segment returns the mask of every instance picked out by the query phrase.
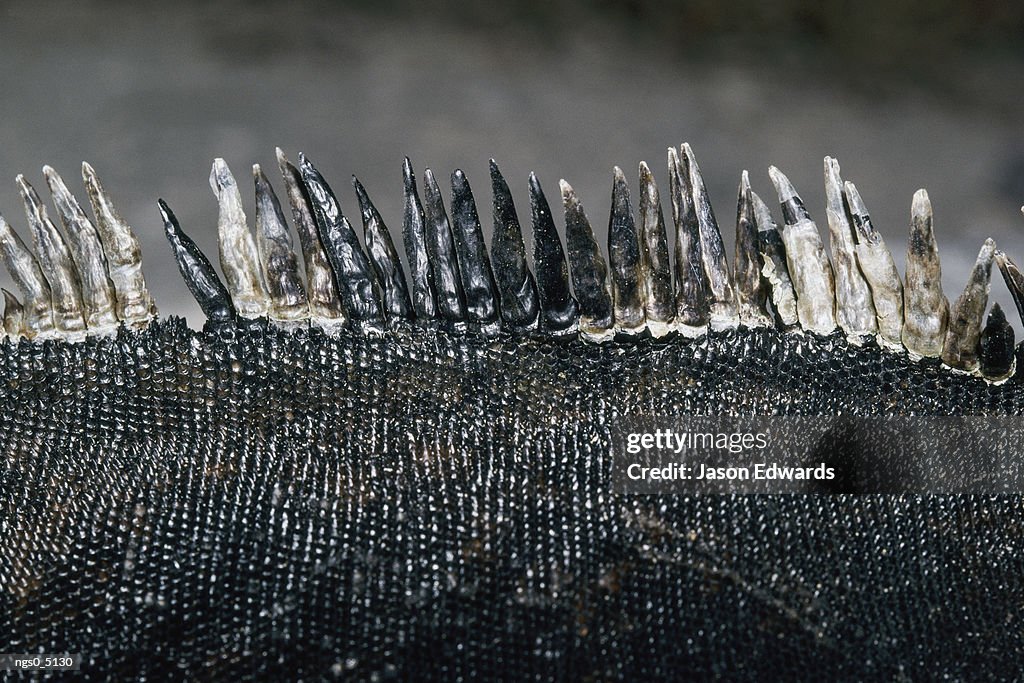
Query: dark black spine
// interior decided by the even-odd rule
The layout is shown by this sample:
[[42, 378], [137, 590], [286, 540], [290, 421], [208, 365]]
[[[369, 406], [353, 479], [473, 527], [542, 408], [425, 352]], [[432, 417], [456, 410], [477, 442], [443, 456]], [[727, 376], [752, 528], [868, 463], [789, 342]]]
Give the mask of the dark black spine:
[[412, 301], [417, 319], [432, 320], [438, 316], [438, 305], [433, 275], [428, 254], [428, 245], [426, 224], [424, 212], [418, 193], [410, 160], [407, 156], [403, 162], [404, 204], [403, 229], [403, 238], [410, 269], [412, 288]]
[[1000, 251], [996, 255], [996, 262], [1022, 320], [1024, 320], [1024, 274], [1017, 265], [1004, 253]]
[[646, 163], [641, 163], [639, 169], [640, 182], [639, 239], [642, 256], [641, 262], [645, 289], [645, 316], [649, 321], [668, 324], [674, 320], [674, 300], [672, 286], [671, 262], [666, 229], [659, 192], [652, 174]]
[[466, 311], [457, 256], [451, 227], [437, 183], [430, 169], [424, 171], [424, 191], [423, 202], [426, 221], [427, 248], [428, 258], [433, 276], [440, 317], [445, 320], [455, 322], [465, 321]]
[[384, 297], [384, 311], [390, 319], [407, 319], [412, 317], [412, 307], [400, 259], [390, 236], [389, 231], [359, 180], [354, 175], [352, 180], [360, 208], [364, 231], [364, 238], [369, 259], [373, 267]]
[[645, 319], [641, 291], [641, 252], [627, 182], [620, 168], [616, 167], [614, 173], [608, 235], [608, 249], [615, 322], [617, 328], [629, 330], [643, 326]]
[[570, 292], [569, 272], [565, 253], [552, 216], [551, 210], [536, 175], [531, 172], [529, 180], [532, 226], [534, 238], [534, 265], [541, 311], [540, 326], [542, 330], [554, 333], [570, 330], [578, 321], [579, 314], [577, 302]]
[[1012, 366], [1014, 355], [1014, 332], [1001, 308], [998, 303], [993, 303], [986, 325], [983, 330], [979, 343], [979, 356], [981, 372], [986, 377], [992, 379], [999, 379], [1008, 376]]
[[499, 319], [497, 290], [472, 190], [464, 173], [459, 168], [451, 174], [452, 197], [451, 204], [453, 232], [466, 307], [468, 321], [480, 323], [492, 323]]
[[703, 263], [698, 218], [692, 201], [689, 176], [673, 153], [669, 156], [670, 188], [676, 237], [675, 258], [676, 262], [675, 277], [676, 323], [694, 328], [705, 327], [709, 321], [708, 283]]
[[562, 189], [566, 229], [566, 242], [574, 291], [579, 305], [581, 330], [593, 333], [612, 329], [614, 324], [613, 307], [608, 285], [607, 266], [594, 235], [591, 224], [578, 197], [572, 188], [563, 181]]
[[321, 174], [305, 156], [300, 153], [300, 166], [304, 184], [313, 207], [319, 235], [326, 255], [335, 275], [344, 308], [351, 321], [366, 321], [379, 320], [381, 316], [379, 301], [375, 292], [373, 276], [369, 262], [358, 241], [356, 234], [342, 211], [336, 196]]
[[235, 319], [235, 310], [229, 294], [210, 262], [194, 242], [182, 229], [174, 214], [164, 200], [159, 199], [158, 204], [164, 224], [166, 236], [170, 244], [183, 279], [209, 321], [215, 323], [229, 322]]
[[770, 322], [770, 317], [767, 306], [768, 296], [767, 287], [762, 275], [763, 262], [759, 251], [759, 238], [748, 175], [744, 170], [738, 191], [737, 206], [735, 257], [733, 279], [740, 304], [741, 323]]
[[493, 214], [494, 228], [491, 252], [495, 279], [500, 299], [500, 307], [503, 324], [511, 329], [533, 327], [537, 322], [540, 308], [536, 284], [527, 264], [525, 246], [521, 228], [510, 190], [493, 158], [490, 163], [493, 197]]

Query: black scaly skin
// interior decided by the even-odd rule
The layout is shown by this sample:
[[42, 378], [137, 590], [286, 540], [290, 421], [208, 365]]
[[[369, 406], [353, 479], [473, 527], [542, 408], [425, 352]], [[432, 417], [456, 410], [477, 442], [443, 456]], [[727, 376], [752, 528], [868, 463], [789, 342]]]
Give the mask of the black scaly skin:
[[193, 332], [178, 318], [112, 339], [0, 346], [3, 400], [0, 537], [0, 638], [11, 651], [83, 652], [87, 680], [125, 680], [172, 675], [195, 680], [328, 678], [339, 661], [353, 680], [370, 680], [374, 672], [418, 679], [538, 680], [727, 678], [802, 679], [809, 673], [845, 680], [921, 679], [940, 672], [979, 681], [1011, 674], [1021, 659], [1024, 633], [1009, 627], [1023, 598], [1024, 512], [1018, 497], [684, 496], [630, 497], [609, 493], [608, 422], [618, 416], [779, 411], [788, 414], [908, 412], [1018, 414], [1024, 402], [1021, 383], [995, 386], [869, 348], [852, 349], [840, 336], [799, 338], [772, 330], [713, 332], [707, 339], [568, 344], [505, 336], [497, 340], [405, 327], [374, 336], [346, 332], [334, 340], [315, 329], [290, 334], [271, 328]]
[[75, 344], [54, 340], [0, 344], [0, 642], [5, 652], [83, 653], [81, 680], [708, 680], [831, 680], [1012, 679], [1024, 657], [1024, 631], [1015, 627], [1024, 595], [1024, 510], [1019, 496], [630, 496], [611, 493], [609, 478], [610, 423], [622, 417], [690, 415], [1020, 415], [1024, 408], [1024, 382], [995, 385], [867, 345], [852, 348], [840, 332], [827, 337], [740, 328], [696, 338], [640, 336], [598, 344], [532, 331], [488, 335], [454, 332], [442, 321], [400, 321], [369, 334], [356, 325], [329, 336], [318, 328], [285, 331], [258, 319], [238, 328], [230, 319], [230, 300], [208, 263], [170, 219], [177, 253], [208, 286], [196, 292], [213, 320], [197, 333], [176, 317]]

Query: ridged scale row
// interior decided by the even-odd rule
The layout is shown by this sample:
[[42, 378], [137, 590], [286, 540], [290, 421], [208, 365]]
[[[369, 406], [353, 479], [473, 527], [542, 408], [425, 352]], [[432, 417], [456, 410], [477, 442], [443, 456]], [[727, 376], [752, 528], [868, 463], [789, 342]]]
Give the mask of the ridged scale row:
[[[302, 274], [282, 205], [260, 165], [253, 166], [256, 207], [255, 236], [248, 226], [238, 185], [223, 158], [214, 161], [209, 182], [219, 203], [219, 258], [224, 281], [181, 227], [166, 202], [159, 202], [167, 236], [185, 281], [211, 323], [266, 318], [282, 326], [315, 324], [329, 331], [346, 325], [372, 332], [393, 322], [413, 320], [474, 333], [526, 332], [552, 337], [575, 335], [596, 342], [639, 334], [701, 336], [712, 330], [774, 326], [787, 332], [829, 335], [840, 329], [854, 345], [874, 340], [884, 348], [916, 357], [938, 357], [952, 369], [1002, 381], [1014, 373], [1014, 333], [996, 303], [984, 324], [992, 263], [997, 263], [1024, 317], [1024, 274], [991, 240], [986, 240], [964, 291], [951, 308], [941, 289], [941, 269], [927, 192], [919, 189], [912, 202], [906, 273], [902, 278], [855, 185], [842, 180], [837, 160], [825, 157], [824, 172], [831, 258], [827, 255], [817, 226], [790, 180], [777, 168], [769, 167], [784, 222], [777, 224], [766, 202], [751, 189], [748, 172], [742, 173], [737, 202], [735, 254], [730, 268], [720, 229], [692, 149], [685, 144], [668, 150], [669, 196], [676, 251], [671, 259], [659, 188], [646, 162], [639, 165], [640, 194], [635, 211], [625, 174], [614, 168], [606, 259], [579, 197], [567, 181], [559, 181], [566, 227], [564, 249], [548, 201], [535, 174], [529, 177], [534, 269], [529, 267], [522, 229], [510, 190], [495, 161], [490, 161], [494, 235], [488, 252], [473, 190], [461, 169], [452, 173], [449, 207], [431, 170], [424, 171], [421, 193], [409, 159], [403, 162], [404, 202], [402, 237], [410, 271], [408, 280], [388, 228], [358, 178], [352, 179], [363, 227], [362, 244], [330, 185], [304, 154], [294, 166], [279, 148], [276, 155], [302, 256]], [[37, 194], [21, 175], [18, 179], [34, 241], [30, 251], [0, 216], [0, 249], [23, 299], [5, 291], [5, 330], [9, 336], [78, 338], [110, 332], [120, 322], [144, 326], [156, 313], [143, 279], [137, 241], [104, 192], [90, 166], [82, 167], [96, 222], [90, 220], [54, 170], [43, 168], [64, 232], [51, 222]]]

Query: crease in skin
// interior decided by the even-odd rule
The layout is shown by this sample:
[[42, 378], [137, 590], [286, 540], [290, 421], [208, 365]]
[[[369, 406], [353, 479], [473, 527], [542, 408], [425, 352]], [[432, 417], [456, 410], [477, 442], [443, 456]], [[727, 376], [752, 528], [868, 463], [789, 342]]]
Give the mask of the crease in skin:
[[904, 309], [902, 342], [912, 357], [941, 357], [949, 319], [949, 304], [942, 291], [941, 278], [941, 265], [933, 228], [933, 211], [927, 192], [920, 188], [912, 199], [910, 234], [908, 245], [904, 283]]
[[726, 251], [721, 233], [700, 171], [689, 143], [682, 143], [681, 148], [681, 159], [684, 172], [688, 174], [691, 199], [695, 210], [699, 228], [702, 261], [707, 278], [709, 307], [709, 323], [712, 329], [719, 330], [735, 328], [739, 322], [737, 304], [726, 256]]
[[832, 267], [826, 255], [818, 229], [789, 179], [776, 167], [770, 166], [769, 174], [778, 194], [783, 213], [785, 226], [780, 232], [786, 248], [787, 264], [797, 297], [797, 311], [801, 326], [804, 330], [823, 335], [830, 335], [837, 327], [835, 315], [835, 287]]
[[798, 329], [799, 323], [796, 294], [789, 272], [785, 246], [776, 223], [768, 206], [758, 194], [751, 189], [750, 195], [758, 234], [758, 248], [762, 261], [762, 274], [769, 283], [769, 292], [776, 321], [779, 327], [784, 330]]
[[708, 284], [703, 259], [699, 225], [690, 187], [690, 175], [683, 168], [675, 148], [668, 147], [668, 165], [670, 180], [670, 192], [673, 221], [675, 229], [675, 329], [684, 336], [694, 338], [705, 334], [710, 321]]
[[120, 215], [91, 165], [83, 161], [82, 176], [95, 220], [94, 226], [99, 236], [106, 262], [108, 275], [115, 291], [116, 317], [128, 326], [138, 329], [146, 326], [157, 314], [156, 304], [147, 287], [142, 268], [142, 255], [138, 240], [131, 227]]
[[50, 286], [54, 325], [58, 332], [70, 339], [76, 340], [85, 336], [86, 324], [83, 316], [81, 294], [78, 272], [70, 251], [61, 234], [49, 218], [46, 209], [35, 190], [21, 174], [16, 179], [33, 236], [33, 246], [43, 275]]
[[165, 229], [165, 233], [184, 281], [210, 323], [226, 323], [235, 319], [236, 313], [230, 294], [217, 275], [212, 265], [195, 243], [182, 229], [175, 215], [163, 199], [159, 199], [158, 204]]
[[277, 322], [292, 323], [308, 319], [310, 314], [306, 295], [298, 269], [298, 264], [291, 237], [281, 205], [270, 183], [259, 164], [253, 164], [253, 173], [256, 201], [256, 237], [257, 251], [260, 259], [271, 304], [269, 317]]
[[67, 236], [67, 242], [77, 266], [80, 279], [83, 313], [89, 334], [112, 334], [119, 324], [116, 312], [117, 300], [114, 286], [108, 275], [106, 259], [97, 230], [57, 172], [49, 166], [43, 166], [43, 171], [56, 209]]
[[536, 284], [527, 264], [525, 245], [521, 227], [510, 190], [495, 161], [491, 159], [489, 165], [492, 184], [493, 206], [493, 226], [491, 256], [503, 325], [515, 329], [532, 329], [537, 326], [540, 310]]
[[826, 202], [826, 214], [829, 228], [836, 301], [835, 305], [837, 321], [851, 343], [859, 345], [868, 337], [876, 334], [878, 330], [877, 316], [870, 288], [857, 262], [852, 225], [844, 201], [844, 186], [837, 159], [826, 156], [824, 160], [824, 171]]
[[768, 291], [766, 281], [762, 279], [762, 266], [759, 250], [758, 226], [756, 221], [748, 172], [743, 170], [738, 190], [734, 271], [733, 281], [735, 286], [740, 324], [748, 328], [767, 327], [774, 325], [767, 307]]
[[365, 189], [354, 175], [352, 181], [360, 209], [367, 254], [377, 277], [377, 282], [382, 290], [384, 311], [389, 319], [409, 319], [414, 315], [403, 271], [398, 253], [393, 243], [388, 229]]
[[978, 349], [979, 362], [981, 374], [988, 380], [995, 383], [1003, 382], [1015, 373], [1015, 344], [1014, 331], [998, 303], [993, 303], [985, 326], [981, 334]]
[[661, 337], [672, 331], [675, 309], [670, 256], [666, 229], [659, 191], [653, 175], [646, 163], [641, 161], [639, 165], [640, 191], [639, 222], [639, 236], [641, 273], [640, 284], [647, 327], [653, 337]]
[[870, 289], [877, 319], [879, 344], [891, 350], [903, 351], [902, 338], [904, 307], [904, 290], [901, 278], [892, 256], [881, 235], [874, 227], [867, 209], [855, 185], [848, 181], [843, 185], [848, 211], [854, 226], [855, 249], [858, 265]]
[[219, 258], [227, 288], [231, 295], [237, 314], [243, 318], [256, 318], [269, 316], [271, 304], [260, 263], [256, 243], [248, 226], [238, 185], [224, 159], [216, 158], [213, 163], [209, 180], [210, 186], [218, 200], [219, 208], [218, 229], [219, 241]]
[[443, 202], [442, 195], [432, 172], [429, 168], [424, 171], [423, 180], [424, 184], [423, 203], [427, 229], [427, 253], [433, 276], [440, 318], [451, 323], [462, 323], [466, 317], [466, 307], [453, 232]]
[[18, 235], [0, 214], [0, 249], [6, 268], [22, 296], [23, 302], [22, 330], [28, 339], [45, 338], [54, 336], [55, 330], [52, 313], [52, 300], [50, 288], [32, 251], [26, 246]]
[[566, 241], [573, 288], [580, 312], [579, 329], [584, 338], [598, 342], [609, 340], [614, 336], [613, 308], [606, 264], [594, 235], [592, 227], [574, 190], [563, 178], [560, 185], [565, 213]]
[[451, 204], [452, 228], [468, 321], [486, 326], [489, 331], [496, 331], [500, 316], [496, 286], [473, 194], [467, 178], [461, 169], [456, 169], [451, 175]]
[[299, 153], [299, 162], [304, 184], [313, 206], [319, 237], [338, 284], [340, 297], [349, 321], [359, 324], [368, 330], [375, 330], [382, 316], [373, 272], [354, 230], [342, 211], [337, 197], [325, 179], [304, 154]]
[[21, 338], [23, 330], [24, 311], [23, 307], [16, 297], [6, 289], [2, 289], [4, 301], [3, 322], [4, 333], [9, 340], [16, 341]]
[[990, 238], [984, 242], [964, 290], [950, 310], [949, 322], [943, 346], [942, 361], [951, 368], [968, 372], [973, 372], [979, 369], [978, 349], [989, 295], [991, 273], [996, 247], [995, 242]]
[[346, 319], [333, 271], [321, 244], [312, 207], [299, 171], [290, 161], [280, 148], [276, 148], [277, 161], [283, 179], [302, 253], [306, 279], [305, 290], [311, 323], [329, 332], [335, 331], [344, 325]]
[[404, 190], [403, 223], [403, 241], [409, 265], [412, 290], [412, 302], [416, 317], [422, 320], [431, 320], [437, 318], [439, 314], [438, 302], [428, 247], [428, 235], [424, 210], [417, 189], [411, 161], [406, 156], [403, 161], [403, 186]]
[[570, 292], [570, 276], [565, 252], [558, 234], [550, 207], [536, 174], [531, 172], [529, 176], [529, 185], [534, 248], [534, 265], [541, 311], [540, 316], [540, 330], [556, 335], [570, 334], [577, 332], [579, 319], [579, 304]]
[[615, 331], [630, 334], [639, 333], [645, 326], [645, 317], [641, 293], [642, 257], [626, 179], [621, 169], [616, 166], [613, 170], [612, 204], [609, 217], [608, 250]]

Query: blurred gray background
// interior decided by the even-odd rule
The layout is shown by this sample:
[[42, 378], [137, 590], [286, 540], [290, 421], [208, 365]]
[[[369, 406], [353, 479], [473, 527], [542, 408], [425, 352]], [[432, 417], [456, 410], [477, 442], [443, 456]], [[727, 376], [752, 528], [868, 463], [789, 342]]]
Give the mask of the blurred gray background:
[[[9, 2], [0, 4], [0, 211], [23, 236], [29, 236], [13, 179], [21, 171], [42, 191], [41, 165], [52, 164], [84, 199], [78, 168], [89, 159], [142, 241], [146, 272], [162, 314], [185, 315], [194, 327], [204, 320], [175, 269], [154, 202], [162, 196], [215, 262], [217, 206], [207, 181], [213, 157], [224, 156], [244, 189], [251, 188], [250, 164], [259, 162], [277, 179], [273, 147], [306, 152], [333, 185], [350, 216], [357, 214], [349, 176], [358, 174], [396, 236], [401, 228], [401, 157], [409, 154], [419, 175], [427, 165], [444, 178], [457, 166], [465, 170], [475, 190], [485, 227], [490, 228], [488, 157], [497, 159], [526, 218], [526, 174], [535, 169], [552, 200], [562, 176], [574, 185], [601, 237], [606, 232], [612, 165], [621, 165], [636, 186], [636, 163], [645, 158], [665, 188], [665, 148], [688, 140], [693, 145], [730, 246], [734, 228], [736, 186], [742, 169], [750, 169], [755, 191], [769, 197], [768, 164], [779, 165], [799, 188], [824, 234], [822, 156], [837, 155], [846, 179], [855, 181], [902, 268], [912, 192], [925, 186], [934, 203], [947, 297], [957, 297], [984, 236], [991, 236], [1018, 261], [1024, 261], [1024, 68], [1024, 11], [1007, 3], [892, 0], [879, 4], [790, 0], [778, 3], [640, 0], [594, 3], [517, 0], [468, 9], [457, 3], [191, 3]], [[1012, 310], [1008, 294], [997, 275], [992, 295]], [[253, 193], [245, 192], [248, 214], [253, 219]]]

